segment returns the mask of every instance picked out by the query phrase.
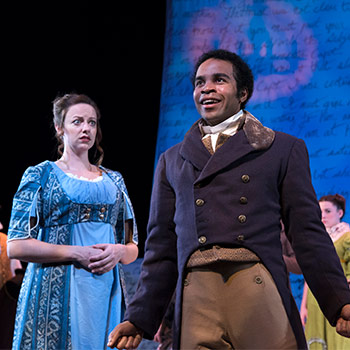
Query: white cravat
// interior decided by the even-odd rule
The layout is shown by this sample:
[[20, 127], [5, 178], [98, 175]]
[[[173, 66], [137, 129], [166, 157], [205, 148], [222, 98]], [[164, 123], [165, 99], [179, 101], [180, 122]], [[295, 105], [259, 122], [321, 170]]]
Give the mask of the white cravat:
[[213, 150], [215, 151], [216, 149], [217, 140], [219, 136], [220, 132], [221, 133], [232, 136], [237, 132], [239, 126], [239, 122], [238, 122], [240, 118], [243, 114], [243, 110], [240, 110], [238, 113], [228, 118], [222, 122], [218, 124], [213, 126], [207, 125], [201, 125], [201, 128], [204, 134], [205, 134], [202, 139], [204, 139], [210, 137]]

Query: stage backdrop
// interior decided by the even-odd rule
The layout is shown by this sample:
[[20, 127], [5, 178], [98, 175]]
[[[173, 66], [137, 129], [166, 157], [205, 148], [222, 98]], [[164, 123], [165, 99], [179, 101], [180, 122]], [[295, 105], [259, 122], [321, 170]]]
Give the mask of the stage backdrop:
[[[192, 86], [190, 80], [194, 63], [203, 52], [215, 48], [232, 50], [242, 56], [250, 65], [255, 77], [255, 91], [246, 108], [265, 125], [277, 130], [289, 133], [303, 139], [306, 143], [309, 151], [312, 176], [315, 189], [318, 197], [330, 193], [341, 193], [349, 202], [350, 178], [350, 22], [350, 0], [336, 0], [330, 1], [308, 0], [271, 1], [255, 0], [167, 0], [167, 18], [159, 125], [156, 154], [156, 162], [161, 153], [176, 143], [180, 142], [189, 128], [199, 117], [192, 100]], [[302, 290], [302, 276], [291, 276], [293, 282], [293, 290], [299, 304]], [[349, 212], [344, 219], [350, 221]]]

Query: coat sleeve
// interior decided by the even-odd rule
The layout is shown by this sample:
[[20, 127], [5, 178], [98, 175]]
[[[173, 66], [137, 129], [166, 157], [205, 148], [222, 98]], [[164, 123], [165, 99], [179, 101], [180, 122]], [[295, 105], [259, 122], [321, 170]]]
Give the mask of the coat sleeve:
[[175, 195], [173, 190], [167, 179], [165, 157], [162, 155], [159, 160], [155, 174], [151, 200], [150, 215], [148, 226], [148, 235], [145, 246], [145, 252], [139, 282], [134, 296], [128, 306], [125, 318], [133, 323], [145, 332], [145, 337], [151, 339], [157, 331], [174, 292], [178, 275], [177, 268], [177, 255], [175, 225], [173, 220], [175, 209]]
[[317, 300], [323, 313], [331, 324], [335, 325], [341, 309], [346, 304], [350, 304], [350, 292], [334, 246], [321, 221], [321, 212], [311, 180], [308, 153], [305, 144], [302, 140], [296, 139], [289, 156], [287, 168], [281, 187], [282, 219], [285, 225], [286, 234], [291, 241], [293, 249], [306, 281]]
[[[16, 239], [37, 238], [38, 234], [38, 212], [37, 208], [39, 204], [38, 194], [41, 187], [41, 170], [37, 167], [29, 167], [23, 175], [19, 186], [13, 200], [10, 223], [8, 233], [8, 241]], [[37, 216], [36, 225], [31, 228], [30, 219], [33, 216]]]

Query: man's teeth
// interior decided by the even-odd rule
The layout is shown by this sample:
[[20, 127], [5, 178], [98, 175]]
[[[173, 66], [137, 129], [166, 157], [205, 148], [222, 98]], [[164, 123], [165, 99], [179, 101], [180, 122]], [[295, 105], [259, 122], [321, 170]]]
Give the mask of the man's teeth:
[[201, 103], [204, 105], [206, 105], [216, 103], [218, 102], [218, 100], [210, 99], [206, 100], [205, 100]]

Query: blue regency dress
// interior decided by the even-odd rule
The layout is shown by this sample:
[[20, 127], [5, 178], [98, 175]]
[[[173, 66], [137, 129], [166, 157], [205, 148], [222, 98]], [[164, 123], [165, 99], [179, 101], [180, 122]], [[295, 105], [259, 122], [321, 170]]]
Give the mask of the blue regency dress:
[[[124, 298], [127, 302], [124, 274], [119, 264], [111, 271], [102, 275], [95, 275], [74, 263], [57, 264], [28, 263], [18, 302], [13, 343], [13, 349], [71, 349], [75, 350], [86, 349], [106, 349], [107, 337], [109, 333], [122, 319]], [[93, 181], [78, 179], [66, 174], [53, 162], [46, 161], [36, 166], [28, 168], [24, 174], [14, 199], [8, 236], [9, 241], [17, 239], [34, 238], [49, 243], [87, 246], [99, 243], [119, 243], [124, 244], [130, 241], [137, 243], [137, 230], [132, 206], [122, 177], [120, 173], [103, 168], [102, 176]], [[129, 219], [134, 219], [133, 237], [125, 237], [124, 222]], [[30, 227], [30, 219], [33, 215], [37, 220], [35, 227]]]

